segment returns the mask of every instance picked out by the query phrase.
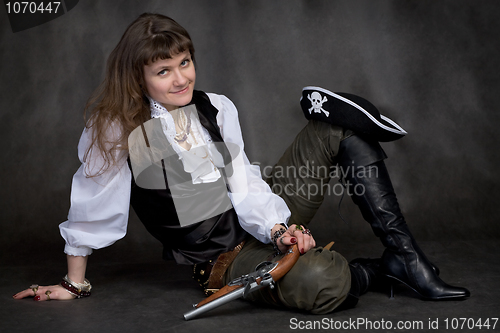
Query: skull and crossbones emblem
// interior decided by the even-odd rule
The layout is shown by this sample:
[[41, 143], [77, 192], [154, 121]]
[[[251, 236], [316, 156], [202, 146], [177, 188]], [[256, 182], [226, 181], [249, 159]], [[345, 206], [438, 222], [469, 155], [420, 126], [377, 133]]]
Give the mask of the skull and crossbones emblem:
[[313, 93], [308, 95], [307, 98], [311, 101], [312, 107], [308, 109], [311, 115], [313, 109], [315, 113], [320, 113], [322, 112], [328, 117], [330, 113], [322, 108], [323, 104], [324, 103], [328, 100], [326, 96], [323, 97], [323, 100], [321, 94], [315, 91]]

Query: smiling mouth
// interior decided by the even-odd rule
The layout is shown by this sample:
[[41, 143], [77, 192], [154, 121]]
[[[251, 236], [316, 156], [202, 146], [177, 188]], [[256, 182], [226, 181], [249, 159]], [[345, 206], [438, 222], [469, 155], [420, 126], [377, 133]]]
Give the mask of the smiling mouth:
[[189, 85], [187, 86], [181, 90], [173, 92], [170, 93], [174, 94], [182, 94], [188, 91], [189, 89]]

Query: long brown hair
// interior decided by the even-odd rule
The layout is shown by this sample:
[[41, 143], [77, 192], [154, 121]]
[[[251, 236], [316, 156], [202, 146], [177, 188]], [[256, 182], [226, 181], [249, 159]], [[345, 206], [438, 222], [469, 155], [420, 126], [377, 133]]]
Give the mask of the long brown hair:
[[[87, 149], [84, 156], [84, 162], [94, 158], [93, 154], [93, 148], [97, 148], [102, 156], [104, 163], [99, 170], [93, 170], [92, 175], [87, 168], [87, 177], [92, 177], [100, 175], [116, 162], [116, 150], [128, 150], [128, 140], [129, 133], [144, 122], [150, 119], [150, 110], [144, 82], [144, 66], [152, 63], [160, 59], [167, 59], [185, 51], [189, 51], [194, 62], [194, 49], [192, 41], [187, 31], [171, 18], [158, 14], [145, 13], [140, 16], [127, 28], [120, 41], [111, 53], [107, 61], [106, 75], [104, 80], [88, 101], [85, 109], [86, 129], [92, 129], [91, 145]], [[116, 125], [119, 129], [119, 136], [112, 132]]]

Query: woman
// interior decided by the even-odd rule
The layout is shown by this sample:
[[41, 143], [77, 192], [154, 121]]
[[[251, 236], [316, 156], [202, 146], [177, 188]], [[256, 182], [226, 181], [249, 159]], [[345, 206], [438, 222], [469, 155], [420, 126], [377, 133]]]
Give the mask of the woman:
[[[322, 201], [322, 193], [299, 195], [303, 185], [323, 186], [330, 175], [283, 174], [276, 171], [284, 167], [299, 170], [305, 166], [348, 167], [354, 165], [362, 169], [385, 169], [383, 152], [376, 141], [366, 141], [352, 131], [323, 121], [311, 120], [280, 160], [267, 183], [262, 180], [258, 168], [251, 165], [246, 157], [236, 109], [232, 102], [224, 96], [194, 90], [196, 76], [193, 45], [187, 31], [170, 18], [156, 14], [143, 14], [129, 26], [108, 59], [106, 79], [87, 106], [90, 115], [78, 147], [82, 165], [74, 176], [68, 220], [59, 226], [66, 243], [68, 273], [59, 285], [40, 287], [35, 285], [15, 295], [16, 299], [32, 296], [38, 301], [79, 298], [90, 296], [90, 283], [85, 277], [88, 256], [93, 250], [110, 245], [125, 235], [130, 203], [150, 233], [164, 243], [164, 259], [174, 259], [181, 264], [194, 264], [198, 280], [207, 292], [219, 288], [233, 278], [249, 272], [260, 262], [296, 243], [302, 254], [297, 263], [274, 289], [263, 289], [250, 295], [252, 300], [320, 313], [353, 306], [357, 300], [379, 277], [379, 263], [384, 274], [407, 284], [427, 299], [462, 298], [470, 295], [466, 289], [448, 286], [437, 275], [436, 268], [430, 264], [414, 241], [400, 213], [387, 174], [371, 179], [352, 173], [345, 176], [349, 186], [361, 185], [367, 190], [352, 196], [387, 248], [382, 261], [358, 260], [350, 264], [339, 254], [326, 248], [318, 248], [309, 230], [305, 228]], [[316, 100], [308, 113], [315, 115], [323, 110]], [[281, 189], [279, 197], [271, 189]], [[312, 103], [315, 94], [308, 94]]]

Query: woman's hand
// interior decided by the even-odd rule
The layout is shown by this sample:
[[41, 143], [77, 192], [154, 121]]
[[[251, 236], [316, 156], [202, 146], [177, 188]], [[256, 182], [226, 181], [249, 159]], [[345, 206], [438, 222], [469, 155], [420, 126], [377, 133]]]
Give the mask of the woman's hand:
[[[299, 250], [301, 254], [305, 253], [316, 246], [316, 242], [308, 229], [303, 226], [299, 226], [292, 224], [286, 231], [283, 235], [278, 238], [276, 243], [277, 243], [278, 248], [282, 253], [286, 252], [291, 245], [297, 244]], [[279, 224], [272, 229], [272, 234], [281, 227]]]
[[59, 285], [45, 286], [41, 286], [33, 285], [32, 288], [27, 289], [22, 291], [18, 293], [13, 296], [14, 299], [22, 299], [26, 297], [32, 297], [36, 301], [59, 300], [68, 300], [76, 298], [69, 293], [66, 289]]
[[[76, 298], [74, 294], [78, 294], [81, 297], [85, 297], [90, 296], [90, 292], [91, 286], [88, 280], [85, 279], [85, 274], [88, 256], [77, 256], [67, 255], [68, 273], [61, 283], [68, 287], [70, 289], [67, 289], [61, 285], [44, 286], [32, 285], [29, 288], [18, 293], [13, 296], [14, 299], [22, 299], [26, 297], [33, 297], [35, 301], [60, 300], [68, 300]], [[73, 294], [69, 292], [71, 290], [73, 290]]]

